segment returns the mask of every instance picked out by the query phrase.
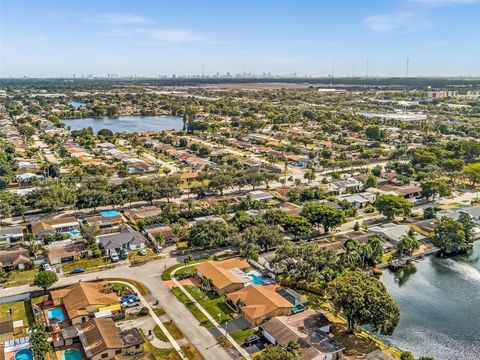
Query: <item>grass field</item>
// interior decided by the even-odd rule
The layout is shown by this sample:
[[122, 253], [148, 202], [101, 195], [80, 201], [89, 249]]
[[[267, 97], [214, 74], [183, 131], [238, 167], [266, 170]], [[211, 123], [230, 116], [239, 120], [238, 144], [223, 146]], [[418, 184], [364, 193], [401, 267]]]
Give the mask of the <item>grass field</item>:
[[32, 283], [35, 276], [38, 272], [39, 271], [38, 267], [33, 269], [21, 271], [13, 271], [9, 272], [7, 276], [3, 285], [5, 287], [25, 285], [30, 284]]
[[[219, 296], [212, 292], [205, 293], [199, 288], [195, 286], [185, 286], [184, 288], [192, 295], [194, 299], [198, 301], [201, 306], [219, 323], [223, 323], [232, 319], [233, 310], [225, 303], [225, 296]], [[175, 287], [174, 292], [179, 299], [187, 306], [202, 323], [206, 320], [208, 321], [209, 326], [204, 326], [211, 327], [212, 325], [201, 312], [192, 304], [190, 304], [190, 300], [182, 293], [180, 289], [176, 288]], [[201, 318], [196, 314], [200, 314]]]
[[[173, 322], [163, 322], [163, 324], [167, 329], [174, 339], [177, 340], [181, 339], [184, 337], [182, 333]], [[153, 331], [155, 336], [159, 339], [165, 342], [169, 342], [167, 337], [162, 331], [158, 325], [156, 325]]]
[[121, 278], [106, 278], [103, 280], [112, 282], [116, 281], [120, 281], [128, 283], [136, 287], [140, 293], [141, 295], [146, 296], [150, 295], [151, 293], [149, 289], [143, 284], [140, 282], [133, 280]]
[[101, 257], [99, 258], [83, 259], [70, 263], [63, 265], [62, 268], [63, 272], [68, 273], [73, 269], [76, 268], [82, 268], [86, 270], [87, 272], [93, 270], [97, 267], [102, 266], [114, 266], [114, 265], [110, 263], [106, 257]]
[[251, 328], [249, 328], [245, 329], [237, 330], [229, 334], [233, 337], [232, 338], [239, 344], [242, 344], [248, 336], [255, 334], [255, 330]]

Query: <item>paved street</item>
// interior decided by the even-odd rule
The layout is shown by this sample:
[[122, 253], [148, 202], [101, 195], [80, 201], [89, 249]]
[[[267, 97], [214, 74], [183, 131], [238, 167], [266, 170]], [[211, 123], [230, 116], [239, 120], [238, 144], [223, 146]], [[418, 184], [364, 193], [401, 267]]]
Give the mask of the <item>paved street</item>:
[[[193, 344], [205, 359], [220, 360], [231, 359], [231, 357], [217, 342], [215, 338], [205, 327], [201, 326], [198, 321], [190, 312], [170, 291], [162, 281], [160, 276], [164, 269], [176, 264], [182, 259], [169, 257], [164, 259], [147, 263], [141, 266], [131, 267], [127, 264], [121, 264], [115, 268], [99, 272], [70, 277], [61, 277], [54, 287], [65, 286], [80, 281], [90, 281], [99, 278], [122, 278], [129, 279], [141, 282], [148, 287], [153, 297], [158, 300], [160, 304], [189, 341]], [[39, 288], [28, 286], [22, 286], [2, 289], [0, 293], [2, 297], [28, 292]]]

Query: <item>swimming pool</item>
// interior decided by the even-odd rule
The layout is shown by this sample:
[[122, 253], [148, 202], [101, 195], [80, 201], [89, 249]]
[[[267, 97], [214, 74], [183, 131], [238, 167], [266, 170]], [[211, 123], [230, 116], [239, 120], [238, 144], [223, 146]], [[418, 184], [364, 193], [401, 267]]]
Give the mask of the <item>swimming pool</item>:
[[33, 358], [33, 351], [30, 349], [23, 349], [17, 352], [16, 352], [14, 356], [15, 360], [32, 360]]
[[110, 210], [106, 211], [101, 211], [100, 214], [101, 216], [106, 217], [112, 217], [120, 215], [120, 213], [118, 211], [114, 210]]
[[65, 316], [61, 308], [53, 308], [47, 310], [49, 320], [55, 320], [59, 322], [63, 322], [65, 320]]
[[62, 354], [62, 360], [82, 360], [82, 356], [80, 350], [76, 349], [67, 349], [69, 350], [65, 350]]
[[80, 233], [80, 231], [76, 230], [71, 230], [73, 231], [69, 231], [68, 233], [71, 237], [75, 237], [79, 235]]
[[266, 281], [262, 278], [254, 274], [248, 274], [248, 276], [251, 280], [252, 278], [252, 284], [255, 285], [262, 285], [266, 283]]

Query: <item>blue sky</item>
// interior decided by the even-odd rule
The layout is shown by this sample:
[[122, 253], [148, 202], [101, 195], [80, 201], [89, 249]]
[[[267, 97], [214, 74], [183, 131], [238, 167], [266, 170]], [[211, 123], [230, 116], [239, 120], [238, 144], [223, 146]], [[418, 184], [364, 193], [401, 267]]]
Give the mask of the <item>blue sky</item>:
[[88, 74], [103, 76], [109, 73], [117, 73], [122, 76], [134, 74], [146, 76], [200, 74], [205, 63], [205, 74], [251, 72], [255, 73], [270, 72], [279, 74], [298, 73], [324, 77], [334, 71], [335, 76], [365, 75], [367, 58], [369, 61], [369, 74], [379, 76], [404, 76], [406, 71], [406, 58], [410, 57], [410, 75], [480, 75], [480, 0], [204, 0], [0, 0], [0, 77], [21, 76], [49, 77]]

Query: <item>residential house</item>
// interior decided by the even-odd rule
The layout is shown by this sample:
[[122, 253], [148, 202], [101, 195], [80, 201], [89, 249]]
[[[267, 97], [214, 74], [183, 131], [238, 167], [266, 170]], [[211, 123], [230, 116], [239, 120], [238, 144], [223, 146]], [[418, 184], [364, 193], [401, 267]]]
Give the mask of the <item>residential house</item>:
[[133, 328], [122, 331], [119, 329], [111, 318], [94, 318], [83, 324], [79, 328], [78, 336], [83, 347], [87, 359], [92, 360], [104, 360], [117, 359], [121, 356], [137, 355], [143, 353], [143, 347], [144, 341], [140, 332], [137, 328]]
[[100, 236], [97, 239], [101, 247], [107, 252], [114, 250], [118, 252], [122, 249], [124, 250], [131, 251], [142, 249], [145, 247], [145, 239], [141, 233], [130, 228], [126, 228], [125, 230], [119, 233], [116, 233]]
[[208, 261], [200, 263], [196, 266], [198, 278], [205, 278], [209, 280], [211, 288], [220, 296], [240, 289], [246, 285], [251, 283], [251, 279], [244, 273], [250, 269], [250, 264], [246, 261], [240, 258], [233, 258], [219, 261]]
[[281, 288], [277, 285], [271, 284], [269, 285], [250, 285], [233, 292], [227, 294], [227, 298], [232, 305], [239, 309], [239, 310], [247, 322], [253, 326], [257, 326], [266, 320], [277, 316], [290, 315], [292, 312], [292, 303], [277, 292]]
[[258, 201], [262, 201], [267, 202], [273, 199], [274, 198], [273, 195], [266, 191], [260, 190], [256, 190], [254, 191], [250, 191], [247, 195], [247, 196], [251, 196], [252, 199]]
[[23, 231], [22, 227], [2, 227], [4, 228], [0, 228], [0, 246], [7, 246], [13, 243], [22, 242], [24, 238]]
[[41, 239], [44, 235], [58, 233], [66, 233], [80, 230], [80, 225], [78, 221], [75, 217], [64, 217], [60, 218], [56, 218], [47, 220], [41, 220], [30, 223], [30, 227], [31, 231], [37, 239]]
[[123, 211], [126, 216], [126, 217], [135, 222], [139, 220], [143, 220], [155, 218], [160, 216], [162, 212], [162, 211], [159, 207], [155, 206], [147, 206], [145, 207], [135, 208]]
[[15, 269], [20, 270], [24, 270], [27, 264], [31, 262], [28, 249], [21, 246], [15, 246], [4, 252], [0, 252], [0, 268], [4, 270], [13, 270]]
[[348, 179], [335, 180], [329, 183], [328, 186], [330, 190], [331, 191], [336, 192], [341, 195], [347, 193], [354, 193], [359, 191], [364, 188], [363, 187], [363, 183], [353, 178], [346, 178]]
[[313, 309], [309, 309], [304, 312], [289, 316], [281, 316], [273, 318], [260, 326], [263, 336], [272, 344], [281, 346], [286, 348], [291, 341], [298, 342], [300, 349], [300, 353], [299, 360], [338, 360], [342, 359], [342, 353], [345, 348], [330, 335], [330, 322], [325, 315]]
[[120, 214], [112, 216], [104, 216], [100, 215], [92, 216], [85, 218], [84, 221], [85, 225], [90, 226], [98, 226], [101, 234], [106, 234], [111, 233], [118, 232], [123, 224], [124, 220]]
[[87, 241], [73, 241], [69, 239], [62, 241], [55, 241], [45, 247], [48, 251], [48, 260], [51, 265], [61, 264], [74, 261], [76, 257], [80, 256], [89, 252], [89, 247]]
[[295, 204], [290, 202], [285, 202], [279, 205], [279, 210], [289, 214], [298, 215], [301, 213], [303, 207], [300, 205]]
[[109, 291], [109, 286], [104, 282], [80, 282], [61, 289], [50, 291], [51, 298], [54, 306], [59, 306], [63, 305], [70, 320], [73, 325], [81, 324], [86, 322], [98, 312], [102, 308], [113, 305], [118, 305], [119, 299], [115, 293]]
[[[381, 238], [389, 242], [394, 245], [396, 245], [402, 240], [403, 236], [408, 235], [409, 231], [410, 231], [411, 227], [404, 225], [400, 225], [392, 223], [389, 223], [381, 225], [368, 228], [371, 231], [378, 234]], [[425, 238], [425, 236], [416, 233], [416, 239], [421, 240]]]
[[162, 233], [164, 239], [166, 243], [177, 242], [178, 240], [178, 236], [174, 233], [172, 228], [170, 226], [163, 224], [150, 224], [152, 225], [147, 225], [142, 228], [144, 232], [151, 241], [155, 241], [157, 234]]

